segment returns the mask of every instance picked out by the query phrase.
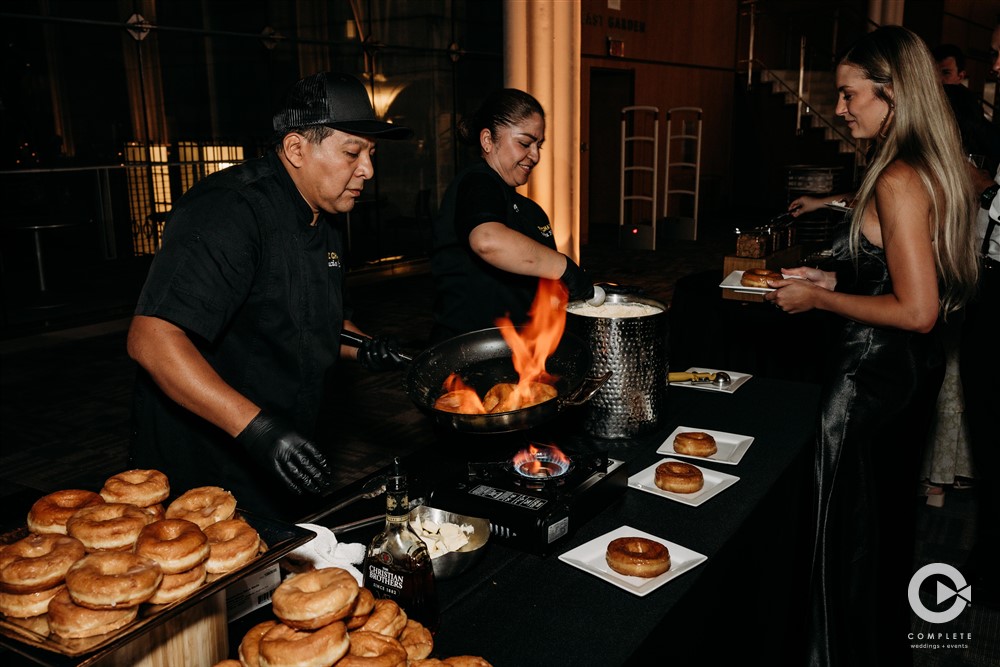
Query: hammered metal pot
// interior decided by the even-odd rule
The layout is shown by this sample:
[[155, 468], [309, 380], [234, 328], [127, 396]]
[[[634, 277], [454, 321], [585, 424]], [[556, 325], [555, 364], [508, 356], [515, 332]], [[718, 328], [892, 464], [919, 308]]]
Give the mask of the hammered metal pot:
[[641, 304], [658, 308], [658, 313], [633, 317], [596, 317], [574, 313], [572, 308], [583, 304], [571, 303], [567, 311], [567, 329], [586, 341], [593, 357], [590, 374], [601, 374], [613, 370], [610, 380], [589, 400], [585, 420], [585, 431], [595, 437], [610, 439], [630, 438], [656, 429], [665, 412], [668, 366], [667, 342], [668, 336], [667, 306], [657, 301], [633, 294], [608, 294], [605, 306]]

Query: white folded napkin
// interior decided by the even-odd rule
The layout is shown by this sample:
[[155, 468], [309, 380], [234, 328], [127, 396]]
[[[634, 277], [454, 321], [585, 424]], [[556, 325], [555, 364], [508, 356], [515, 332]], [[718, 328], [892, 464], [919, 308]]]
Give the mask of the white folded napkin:
[[329, 529], [323, 526], [303, 523], [298, 526], [316, 533], [316, 537], [290, 552], [287, 557], [293, 564], [292, 570], [300, 568], [304, 571], [310, 569], [320, 569], [332, 567], [339, 567], [351, 573], [357, 581], [360, 587], [363, 583], [363, 576], [361, 572], [356, 566], [363, 562], [366, 550], [365, 545], [358, 543], [339, 543], [335, 534]]

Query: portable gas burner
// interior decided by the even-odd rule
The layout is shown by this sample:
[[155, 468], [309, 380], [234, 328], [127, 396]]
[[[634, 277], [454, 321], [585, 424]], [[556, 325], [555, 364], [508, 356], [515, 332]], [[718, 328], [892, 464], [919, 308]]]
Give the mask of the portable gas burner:
[[443, 484], [430, 495], [434, 506], [445, 510], [489, 519], [492, 536], [520, 549], [541, 555], [547, 554], [555, 543], [564, 538], [607, 506], [624, 492], [627, 486], [627, 471], [623, 461], [612, 459], [601, 451], [569, 456], [553, 445], [530, 444], [507, 460], [469, 463], [467, 478]]

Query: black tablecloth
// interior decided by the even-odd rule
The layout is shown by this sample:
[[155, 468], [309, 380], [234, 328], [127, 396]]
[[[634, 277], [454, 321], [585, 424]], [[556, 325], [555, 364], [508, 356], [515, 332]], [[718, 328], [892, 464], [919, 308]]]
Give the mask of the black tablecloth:
[[[754, 441], [738, 465], [698, 462], [703, 466], [738, 476], [739, 482], [697, 508], [632, 489], [590, 521], [581, 526], [553, 554], [543, 557], [517, 551], [494, 539], [483, 561], [456, 579], [438, 582], [443, 617], [435, 641], [435, 656], [481, 654], [496, 667], [522, 667], [526, 665], [604, 665], [643, 664], [650, 650], [659, 650], [665, 664], [720, 664], [715, 660], [742, 655], [771, 656], [770, 664], [795, 661], [802, 633], [809, 552], [805, 535], [809, 512], [808, 492], [813, 424], [818, 401], [818, 386], [756, 377], [731, 394], [681, 387], [669, 388], [667, 416], [655, 434], [631, 441], [607, 444], [611, 458], [625, 460], [631, 475], [665, 457], [654, 451], [678, 425], [754, 436]], [[641, 598], [558, 560], [559, 554], [624, 525], [650, 533], [708, 556], [708, 561]]]

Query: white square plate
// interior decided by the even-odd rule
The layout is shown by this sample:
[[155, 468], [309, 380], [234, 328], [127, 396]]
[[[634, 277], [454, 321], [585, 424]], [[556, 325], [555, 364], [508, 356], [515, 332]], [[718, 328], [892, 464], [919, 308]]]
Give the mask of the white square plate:
[[636, 474], [629, 477], [627, 486], [692, 506], [698, 506], [715, 496], [738, 481], [739, 477], [698, 466], [694, 466], [703, 472], [704, 485], [699, 491], [692, 493], [679, 493], [664, 490], [655, 485], [655, 470], [662, 463], [678, 460], [668, 458], [657, 462]]
[[[694, 382], [690, 381], [682, 382], [669, 382], [670, 386], [687, 387], [703, 390], [720, 392], [725, 393], [732, 393], [751, 378], [753, 375], [740, 373], [732, 371], [722, 371], [727, 373], [731, 379], [730, 384], [724, 387], [720, 387], [710, 382]], [[711, 373], [720, 372], [716, 369], [712, 369], [697, 367], [691, 367], [684, 372], [699, 373]]]
[[[627, 526], [623, 526], [594, 539], [559, 556], [560, 560], [602, 579], [622, 589], [639, 596], [644, 596], [671, 580], [694, 568], [707, 560], [706, 556], [661, 538]], [[608, 545], [611, 541], [621, 537], [642, 537], [659, 542], [669, 549], [671, 568], [657, 577], [647, 578], [619, 574], [608, 566], [605, 557]]]
[[[721, 463], [735, 465], [740, 461], [754, 440], [752, 436], [728, 433], [693, 427], [680, 426], [673, 431], [655, 453], [669, 455], [704, 461], [713, 461]], [[676, 452], [673, 446], [674, 439], [679, 432], [701, 431], [710, 435], [716, 440], [717, 452], [709, 457], [694, 456]]]

